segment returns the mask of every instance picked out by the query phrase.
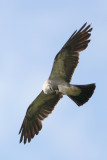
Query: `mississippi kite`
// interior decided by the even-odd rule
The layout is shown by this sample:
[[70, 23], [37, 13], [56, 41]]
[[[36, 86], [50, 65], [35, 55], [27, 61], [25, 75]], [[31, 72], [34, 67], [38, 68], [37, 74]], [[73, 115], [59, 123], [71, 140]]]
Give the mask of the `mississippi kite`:
[[79, 61], [79, 53], [85, 49], [87, 48], [89, 42], [90, 42], [89, 38], [91, 34], [92, 29], [90, 25], [86, 25], [88, 24], [86, 22], [80, 29], [79, 31], [76, 30], [62, 48], [57, 55], [56, 55], [51, 73], [48, 79], [43, 85], [42, 91], [41, 92], [36, 99], [32, 102], [28, 108], [24, 119], [21, 128], [19, 132], [21, 135], [20, 139], [20, 143], [24, 140], [24, 145], [27, 141], [30, 142], [33, 137], [38, 134], [42, 127], [42, 120], [48, 116], [53, 110], [55, 106], [58, 102], [63, 96], [63, 95], [67, 95], [70, 98], [79, 106], [80, 106], [87, 102], [92, 95], [94, 91], [95, 87], [95, 84], [79, 85], [71, 85], [70, 82], [75, 69]]

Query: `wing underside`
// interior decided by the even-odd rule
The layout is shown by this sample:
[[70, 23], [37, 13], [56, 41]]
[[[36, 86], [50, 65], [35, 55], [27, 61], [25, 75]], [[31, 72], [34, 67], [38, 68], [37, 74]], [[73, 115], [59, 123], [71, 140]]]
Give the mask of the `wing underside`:
[[53, 79], [57, 78], [62, 79], [69, 83], [70, 82], [75, 69], [79, 61], [79, 52], [80, 52], [87, 48], [89, 42], [90, 42], [89, 38], [91, 34], [89, 33], [93, 30], [92, 29], [90, 25], [86, 26], [87, 24], [86, 22], [80, 29], [78, 32], [76, 30], [65, 44], [63, 47], [56, 56], [54, 60], [53, 68], [52, 69], [49, 79]]
[[51, 113], [55, 106], [58, 102], [60, 100], [61, 96], [60, 94], [52, 94], [48, 95], [43, 93], [43, 90], [39, 95], [32, 103], [29, 107], [26, 113], [26, 115], [22, 124], [21, 128], [19, 132], [19, 134], [21, 134], [20, 140], [20, 144], [23, 140], [24, 137], [24, 145], [27, 141], [30, 142], [33, 137], [38, 134], [42, 127], [42, 123], [41, 121], [45, 118]]

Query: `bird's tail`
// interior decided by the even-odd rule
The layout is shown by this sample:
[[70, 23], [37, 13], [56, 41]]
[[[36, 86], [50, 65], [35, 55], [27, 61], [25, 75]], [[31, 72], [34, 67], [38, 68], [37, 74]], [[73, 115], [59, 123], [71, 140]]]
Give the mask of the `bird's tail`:
[[66, 90], [66, 95], [70, 98], [79, 106], [80, 106], [87, 102], [92, 95], [96, 86], [95, 86], [94, 82], [93, 84], [83, 85], [71, 85], [67, 91]]

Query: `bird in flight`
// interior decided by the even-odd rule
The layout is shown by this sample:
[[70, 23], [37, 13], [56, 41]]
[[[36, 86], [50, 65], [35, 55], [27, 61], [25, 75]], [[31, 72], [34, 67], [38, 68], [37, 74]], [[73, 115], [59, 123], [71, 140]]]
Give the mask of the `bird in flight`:
[[80, 29], [79, 31], [76, 30], [71, 36], [62, 48], [55, 57], [52, 70], [50, 75], [43, 85], [41, 93], [38, 95], [36, 99], [32, 102], [28, 108], [19, 133], [20, 134], [21, 134], [20, 140], [20, 144], [23, 140], [24, 144], [27, 142], [27, 139], [29, 143], [33, 137], [34, 139], [35, 133], [37, 136], [42, 127], [42, 120], [48, 116], [53, 110], [55, 106], [58, 102], [63, 96], [64, 95], [66, 95], [71, 99], [79, 106], [80, 106], [87, 102], [92, 95], [94, 91], [95, 87], [95, 83], [84, 85], [76, 85], [70, 84], [71, 79], [76, 67], [79, 62], [79, 53], [87, 48], [88, 44], [90, 41], [89, 37], [90, 37], [92, 29], [90, 24], [88, 26], [86, 22]]

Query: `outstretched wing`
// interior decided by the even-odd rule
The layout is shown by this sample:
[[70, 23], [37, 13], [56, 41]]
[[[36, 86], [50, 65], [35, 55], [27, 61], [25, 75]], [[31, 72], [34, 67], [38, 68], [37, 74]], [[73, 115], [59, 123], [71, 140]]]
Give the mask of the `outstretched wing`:
[[28, 142], [30, 142], [33, 137], [38, 134], [42, 127], [42, 123], [41, 121], [49, 115], [52, 111], [57, 103], [60, 99], [61, 98], [61, 94], [45, 94], [44, 95], [43, 90], [39, 95], [32, 103], [29, 107], [26, 113], [26, 115], [22, 124], [21, 128], [19, 132], [19, 135], [21, 132], [20, 143], [21, 143], [24, 137], [24, 145], [26, 142], [28, 138]]
[[87, 24], [86, 22], [80, 29], [77, 33], [77, 30], [75, 31], [63, 47], [56, 56], [54, 60], [53, 68], [52, 69], [49, 79], [54, 79], [56, 78], [63, 79], [67, 82], [70, 82], [71, 80], [71, 78], [76, 67], [79, 61], [79, 52], [80, 52], [87, 48], [89, 42], [90, 42], [89, 38], [91, 34], [89, 33], [93, 30], [92, 29], [90, 25], [86, 26]]

